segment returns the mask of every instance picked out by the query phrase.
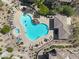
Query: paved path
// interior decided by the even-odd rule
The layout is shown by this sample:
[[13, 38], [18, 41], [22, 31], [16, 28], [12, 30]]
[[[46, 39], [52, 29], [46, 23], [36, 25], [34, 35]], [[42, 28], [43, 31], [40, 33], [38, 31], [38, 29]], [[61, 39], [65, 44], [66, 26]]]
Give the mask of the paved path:
[[[52, 41], [50, 41], [42, 46], [35, 49], [33, 50], [38, 51], [39, 51], [48, 47], [52, 46], [53, 45], [57, 45], [55, 46], [61, 45], [66, 46], [71, 45], [73, 44], [67, 43], [64, 42], [64, 44], [62, 40], [61, 43], [54, 43], [53, 39]], [[58, 41], [59, 41], [59, 40], [58, 39]], [[64, 39], [64, 41], [65, 41], [65, 40]]]
[[[34, 53], [37, 52], [38, 53], [40, 51], [46, 49], [44, 48], [48, 48], [53, 45], [57, 45], [55, 46], [62, 45], [64, 46], [73, 45], [68, 43], [63, 43], [63, 42], [62, 40], [60, 44], [58, 43], [59, 44], [55, 43], [54, 42], [53, 40], [49, 42], [40, 47], [33, 49], [33, 51], [30, 51], [29, 49], [29, 56], [30, 56], [34, 57]], [[60, 59], [62, 59], [61, 56]], [[64, 41], [65, 41], [65, 40], [64, 39]], [[36, 55], [37, 55], [37, 54], [36, 53]]]

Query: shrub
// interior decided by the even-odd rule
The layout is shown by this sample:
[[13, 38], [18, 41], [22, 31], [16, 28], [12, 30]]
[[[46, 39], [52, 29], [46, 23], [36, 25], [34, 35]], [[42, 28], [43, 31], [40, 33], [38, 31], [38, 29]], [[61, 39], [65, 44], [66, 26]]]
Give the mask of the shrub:
[[54, 9], [53, 10], [49, 10], [49, 14], [48, 12], [49, 15], [54, 15], [58, 12]]
[[62, 6], [58, 6], [56, 7], [55, 8], [56, 12], [61, 13], [63, 12], [63, 7]]
[[3, 57], [0, 59], [11, 59], [8, 57]]
[[66, 6], [68, 5], [64, 6], [63, 7], [63, 14], [67, 15], [68, 16], [72, 16], [74, 13], [74, 9], [70, 6]]
[[45, 38], [44, 41], [47, 42], [49, 40]]
[[39, 6], [41, 3], [42, 5], [45, 0], [36, 0], [35, 3], [39, 8]]
[[35, 43], [35, 47], [38, 47], [40, 45], [36, 44]]
[[0, 48], [0, 51], [2, 51], [2, 48]]
[[[61, 6], [56, 6], [53, 10], [58, 13], [63, 14], [68, 16], [72, 16], [74, 14], [74, 10], [73, 7], [72, 7], [68, 5], [65, 5]], [[51, 13], [52, 13], [52, 12], [51, 11]]]
[[0, 32], [3, 34], [4, 34], [8, 33], [11, 29], [8, 25], [4, 25]]
[[3, 2], [0, 0], [0, 7], [4, 6], [3, 5]]
[[65, 46], [61, 45], [58, 46], [54, 45], [49, 48], [65, 48]]
[[0, 56], [2, 53], [3, 52], [0, 52]]
[[9, 47], [7, 49], [8, 52], [13, 52], [13, 48]]

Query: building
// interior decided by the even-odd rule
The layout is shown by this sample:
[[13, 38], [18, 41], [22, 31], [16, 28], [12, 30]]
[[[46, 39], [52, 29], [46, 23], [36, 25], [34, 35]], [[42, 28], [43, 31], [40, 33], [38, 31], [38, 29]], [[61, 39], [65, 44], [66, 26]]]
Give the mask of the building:
[[54, 57], [58, 56], [57, 55], [57, 53], [55, 49], [52, 50], [47, 52], [41, 51], [38, 53], [38, 58], [36, 59], [56, 59]]
[[38, 59], [49, 59], [49, 54], [47, 52], [46, 54], [38, 55]]
[[49, 19], [49, 24], [50, 30], [52, 30], [53, 31], [54, 39], [68, 39], [71, 34], [71, 18], [69, 17], [58, 14], [59, 15], [55, 15], [54, 19]]

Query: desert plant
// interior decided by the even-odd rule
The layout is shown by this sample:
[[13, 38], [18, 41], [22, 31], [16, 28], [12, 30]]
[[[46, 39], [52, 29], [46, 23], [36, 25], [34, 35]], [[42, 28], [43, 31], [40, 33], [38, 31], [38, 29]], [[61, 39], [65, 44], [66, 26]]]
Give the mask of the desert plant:
[[6, 49], [6, 50], [11, 53], [12, 51], [13, 53], [13, 48], [9, 47]]

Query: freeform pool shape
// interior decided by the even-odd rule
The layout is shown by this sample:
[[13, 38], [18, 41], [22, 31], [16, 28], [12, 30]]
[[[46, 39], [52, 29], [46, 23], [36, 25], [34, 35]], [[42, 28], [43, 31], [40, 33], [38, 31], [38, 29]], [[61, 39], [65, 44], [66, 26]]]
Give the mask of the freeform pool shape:
[[24, 29], [25, 36], [27, 37], [32, 41], [34, 41], [40, 37], [44, 36], [44, 35], [48, 34], [48, 26], [47, 25], [42, 23], [35, 25], [32, 23], [32, 18], [29, 14], [23, 15], [23, 13], [20, 17], [20, 22]]

